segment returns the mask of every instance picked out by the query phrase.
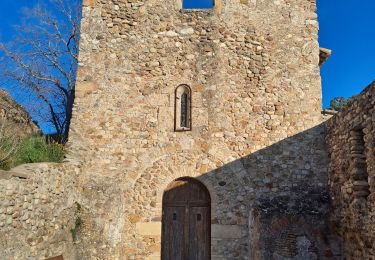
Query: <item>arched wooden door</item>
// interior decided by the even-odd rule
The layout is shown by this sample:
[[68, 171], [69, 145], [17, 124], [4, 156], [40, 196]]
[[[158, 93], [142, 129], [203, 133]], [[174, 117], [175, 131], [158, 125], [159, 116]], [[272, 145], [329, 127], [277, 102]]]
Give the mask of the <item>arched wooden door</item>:
[[176, 180], [169, 185], [165, 191], [163, 197], [162, 233], [162, 260], [210, 260], [210, 226], [211, 222], [210, 213], [210, 206], [211, 202], [209, 193], [206, 187], [198, 181], [192, 178], [185, 177]]

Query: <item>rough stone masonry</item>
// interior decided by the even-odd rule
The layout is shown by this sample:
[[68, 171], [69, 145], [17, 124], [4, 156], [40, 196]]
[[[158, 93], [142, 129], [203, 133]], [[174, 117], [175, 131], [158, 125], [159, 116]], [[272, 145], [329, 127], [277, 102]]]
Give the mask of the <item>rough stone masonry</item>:
[[[321, 89], [319, 63], [318, 27], [315, 1], [296, 0], [280, 1], [248, 1], [230, 0], [216, 1], [213, 10], [181, 10], [181, 1], [93, 0], [84, 1], [76, 98], [69, 145], [69, 160], [79, 164], [80, 173], [77, 181], [80, 187], [81, 204], [85, 210], [79, 254], [97, 259], [160, 259], [161, 245], [162, 199], [164, 190], [175, 179], [184, 176], [197, 178], [208, 188], [211, 198], [211, 255], [213, 259], [292, 258], [303, 252], [318, 258], [332, 256], [326, 218], [327, 153], [325, 149], [321, 110]], [[175, 89], [182, 84], [188, 85], [192, 91], [192, 131], [174, 132]], [[316, 210], [303, 211], [310, 193], [320, 203]], [[276, 211], [271, 218], [266, 214], [268, 206]], [[275, 207], [274, 201], [284, 201], [282, 209]], [[276, 244], [272, 242], [272, 237], [279, 237]], [[266, 229], [270, 224], [279, 228]], [[307, 248], [298, 244], [310, 244]]]
[[[318, 27], [315, 0], [216, 0], [214, 8], [207, 10], [182, 10], [180, 0], [84, 0], [77, 86], [67, 159], [62, 165], [35, 166], [27, 176], [12, 175], [0, 182], [0, 187], [7, 192], [2, 196], [0, 216], [0, 248], [7, 259], [41, 259], [61, 255], [66, 259], [161, 259], [162, 194], [172, 182], [180, 177], [191, 177], [200, 181], [207, 189], [211, 197], [210, 242], [211, 259], [341, 259], [341, 252], [330, 221], [330, 208], [328, 188], [328, 155], [325, 139], [326, 128], [321, 111], [321, 87], [319, 65]], [[191, 88], [191, 131], [175, 131], [175, 89], [183, 83]], [[368, 190], [363, 184], [364, 177], [361, 173], [358, 185], [365, 188], [356, 190], [360, 201]], [[360, 140], [357, 132], [351, 139]], [[355, 150], [364, 144], [355, 143]]]
[[330, 120], [328, 122], [328, 129], [327, 142], [329, 150], [330, 161], [329, 172], [329, 183], [333, 210], [331, 215], [332, 221], [335, 227], [335, 231], [342, 239], [344, 253], [348, 259], [375, 259], [375, 213], [374, 209], [375, 199], [375, 153], [374, 149], [375, 125], [375, 81], [358, 96], [351, 98], [346, 108]]

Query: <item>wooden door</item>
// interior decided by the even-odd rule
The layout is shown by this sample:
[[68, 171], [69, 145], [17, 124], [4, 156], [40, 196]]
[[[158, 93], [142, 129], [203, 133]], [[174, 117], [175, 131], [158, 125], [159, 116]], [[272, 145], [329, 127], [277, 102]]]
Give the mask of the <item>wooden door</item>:
[[162, 238], [162, 260], [210, 260], [210, 197], [208, 191], [203, 184], [196, 180], [191, 178], [180, 178], [169, 185], [164, 193], [163, 200]]

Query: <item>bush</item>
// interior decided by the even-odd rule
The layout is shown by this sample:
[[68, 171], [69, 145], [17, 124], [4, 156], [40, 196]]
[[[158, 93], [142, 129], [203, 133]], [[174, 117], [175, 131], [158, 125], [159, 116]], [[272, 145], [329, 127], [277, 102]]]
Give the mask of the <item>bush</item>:
[[[18, 142], [16, 151], [12, 154], [10, 158], [2, 163], [0, 163], [0, 169], [8, 170], [18, 165], [26, 163], [49, 162], [62, 162], [64, 155], [64, 148], [61, 144], [53, 143], [47, 143], [44, 136], [36, 135], [32, 135]], [[9, 145], [5, 145], [7, 141], [3, 140], [3, 144], [0, 148], [0, 154], [7, 152]]]
[[55, 143], [47, 143], [44, 136], [37, 136], [33, 135], [21, 141], [19, 149], [17, 155], [16, 153], [16, 158], [15, 162], [17, 165], [25, 163], [48, 162], [61, 162], [64, 157], [64, 150], [62, 145]]
[[337, 111], [340, 111], [347, 105], [348, 101], [349, 100], [344, 97], [336, 97], [330, 101], [330, 109]]

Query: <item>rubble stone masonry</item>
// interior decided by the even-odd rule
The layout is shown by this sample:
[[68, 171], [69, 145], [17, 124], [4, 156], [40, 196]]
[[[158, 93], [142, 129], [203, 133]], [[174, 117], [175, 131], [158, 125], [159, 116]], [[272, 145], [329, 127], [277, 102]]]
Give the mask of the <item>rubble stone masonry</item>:
[[[340, 251], [328, 220], [330, 208], [327, 185], [328, 157], [325, 139], [326, 130], [321, 110], [322, 104], [319, 63], [318, 28], [315, 0], [215, 0], [215, 8], [207, 10], [181, 10], [181, 0], [84, 0], [76, 94], [66, 161], [62, 164], [26, 170], [33, 173], [26, 180], [18, 177], [0, 180], [1, 195], [0, 222], [0, 250], [5, 253], [5, 259], [41, 259], [61, 255], [66, 259], [161, 259], [162, 196], [169, 184], [180, 177], [196, 177], [207, 189], [211, 198], [211, 259], [340, 259]], [[175, 131], [175, 89], [184, 83], [191, 91], [191, 131]], [[369, 188], [356, 190], [356, 198], [362, 201]], [[362, 146], [356, 132], [352, 137], [355, 151]], [[362, 173], [359, 184], [365, 180]]]
[[65, 259], [76, 259], [73, 237], [70, 230], [75, 228], [75, 222], [79, 215], [79, 210], [80, 206], [73, 191], [76, 190], [75, 181], [75, 174], [66, 169], [64, 164], [48, 163], [38, 163], [18, 166], [10, 171], [0, 171], [0, 259], [5, 260], [46, 259], [49, 257], [64, 254]]
[[[181, 2], [176, 0], [84, 0], [76, 97], [70, 135], [68, 161], [78, 164], [80, 172], [78, 181], [84, 213], [79, 254], [96, 259], [160, 259], [162, 199], [165, 188], [174, 180], [183, 176], [198, 178], [208, 189], [211, 196], [211, 253], [213, 259], [245, 259], [275, 257], [296, 257], [300, 254], [311, 254], [317, 258], [334, 255], [330, 251], [325, 220], [326, 212], [327, 155], [325, 149], [323, 119], [321, 113], [321, 89], [319, 65], [318, 27], [315, 0], [228, 0], [216, 1], [213, 10], [181, 10]], [[183, 83], [192, 89], [192, 131], [174, 132], [174, 115], [175, 89]], [[323, 204], [315, 210], [303, 212], [304, 205], [312, 202], [302, 199], [310, 193]], [[289, 201], [271, 217], [264, 217], [273, 198], [277, 201]], [[265, 232], [266, 227], [278, 222], [287, 224]], [[272, 243], [272, 236], [281, 237], [276, 244]]]
[[375, 81], [360, 94], [352, 98], [345, 109], [328, 121], [328, 131], [327, 140], [330, 158], [329, 175], [329, 182], [333, 211], [331, 214], [332, 220], [336, 227], [335, 231], [339, 234], [342, 239], [344, 253], [347, 259], [375, 259], [375, 253], [375, 149]]

